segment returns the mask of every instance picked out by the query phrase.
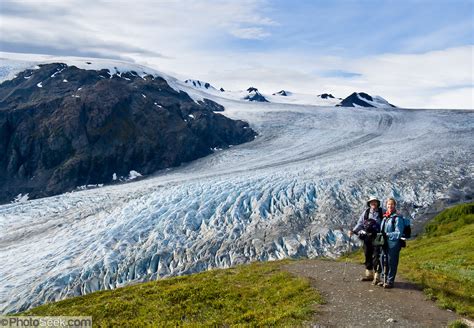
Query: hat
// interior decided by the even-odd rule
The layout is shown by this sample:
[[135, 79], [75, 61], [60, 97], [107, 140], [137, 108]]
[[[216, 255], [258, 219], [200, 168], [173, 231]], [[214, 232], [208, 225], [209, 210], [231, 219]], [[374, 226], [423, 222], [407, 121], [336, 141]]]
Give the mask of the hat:
[[367, 202], [367, 206], [370, 207], [370, 202], [375, 201], [377, 201], [378, 205], [376, 206], [380, 207], [380, 200], [375, 197], [370, 197], [368, 201]]

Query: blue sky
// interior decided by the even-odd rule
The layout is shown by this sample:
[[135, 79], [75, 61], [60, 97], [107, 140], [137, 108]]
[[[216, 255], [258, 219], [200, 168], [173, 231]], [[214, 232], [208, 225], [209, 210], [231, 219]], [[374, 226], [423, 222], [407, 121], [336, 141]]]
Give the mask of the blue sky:
[[349, 56], [361, 56], [385, 53], [418, 53], [465, 45], [473, 43], [474, 24], [473, 11], [474, 1], [352, 1], [268, 1], [269, 7], [261, 8], [263, 13], [277, 23], [265, 28], [271, 35], [261, 40], [248, 42], [233, 38], [229, 39], [225, 46], [232, 45], [236, 51], [290, 48], [296, 51], [306, 51], [318, 54], [338, 54], [342, 51]]
[[[289, 1], [280, 0], [276, 1], [268, 1], [269, 6], [260, 8], [264, 14], [276, 23], [264, 27], [269, 36], [255, 39], [225, 38], [218, 43], [218, 48], [239, 52], [270, 51], [292, 51], [296, 54], [301, 53], [311, 54], [315, 56], [337, 56], [345, 58], [357, 58], [385, 54], [416, 54], [474, 44], [474, 1], [367, 1]], [[345, 71], [337, 68], [319, 72], [324, 77], [352, 78], [361, 75], [357, 72]]]
[[205, 80], [228, 89], [243, 89], [252, 84], [269, 93], [285, 88], [306, 93], [332, 92], [343, 98], [353, 91], [363, 91], [383, 96], [393, 103], [407, 107], [473, 107], [473, 89], [474, 1], [403, 1], [337, 1], [229, 0], [211, 1], [205, 0], [163, 1], [144, 0], [132, 1], [83, 0], [55, 1], [1, 0], [0, 5], [0, 50], [6, 52], [40, 53], [56, 55], [120, 58], [152, 66], [182, 78], [193, 78]]

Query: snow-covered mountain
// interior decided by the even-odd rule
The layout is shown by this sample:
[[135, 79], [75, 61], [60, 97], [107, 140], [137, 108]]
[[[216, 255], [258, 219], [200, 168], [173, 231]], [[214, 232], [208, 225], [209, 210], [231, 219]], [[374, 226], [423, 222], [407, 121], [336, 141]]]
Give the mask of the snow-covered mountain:
[[388, 107], [396, 107], [383, 98], [379, 96], [371, 96], [366, 93], [361, 92], [357, 93], [355, 92], [349, 96], [341, 101], [337, 106], [346, 107], [375, 107], [379, 108]]
[[191, 88], [184, 89], [180, 86], [181, 89], [197, 99], [201, 99], [209, 94], [228, 100], [230, 99], [238, 101], [242, 100], [256, 102], [266, 102], [286, 104], [306, 105], [325, 106], [338, 106], [341, 102], [342, 98], [337, 98], [330, 94], [325, 93], [317, 95], [300, 93], [282, 89], [282, 90], [270, 94], [262, 93], [257, 88], [252, 86], [244, 90], [225, 90], [222, 88], [218, 91], [211, 85], [201, 81], [193, 80], [186, 80], [185, 85]]
[[215, 95], [175, 82], [195, 99], [208, 98], [226, 107], [223, 114], [230, 118], [248, 121], [251, 128], [260, 133], [254, 141], [222, 150], [177, 168], [161, 171], [153, 176], [134, 182], [81, 191], [0, 206], [0, 311], [4, 313], [17, 311], [46, 302], [135, 282], [229, 266], [256, 260], [271, 260], [292, 257], [335, 256], [347, 248], [348, 236], [344, 234], [364, 208], [365, 200], [373, 194], [384, 199], [392, 195], [398, 199], [403, 213], [416, 216], [414, 205], [421, 210], [439, 199], [463, 200], [474, 195], [474, 143], [471, 136], [474, 126], [474, 112], [449, 110], [412, 110], [396, 108], [339, 108], [273, 102], [273, 99], [291, 99], [291, 96], [269, 96], [270, 103], [244, 101], [228, 91]]
[[[261, 93], [256, 87], [250, 87], [243, 91], [225, 91], [222, 87], [219, 91], [209, 83], [197, 80], [186, 80], [184, 84], [201, 93], [197, 94], [191, 90], [191, 94], [195, 94], [199, 100], [209, 93], [213, 95], [228, 99], [262, 102], [267, 102], [289, 104], [344, 107], [375, 107], [379, 108], [390, 107], [396, 107], [380, 96], [372, 96], [363, 92], [355, 92], [343, 99], [335, 96], [330, 93], [324, 93], [316, 95], [293, 92], [283, 89], [277, 92], [270, 94]], [[189, 89], [185, 90], [178, 83], [174, 83], [182, 90], [189, 93]]]

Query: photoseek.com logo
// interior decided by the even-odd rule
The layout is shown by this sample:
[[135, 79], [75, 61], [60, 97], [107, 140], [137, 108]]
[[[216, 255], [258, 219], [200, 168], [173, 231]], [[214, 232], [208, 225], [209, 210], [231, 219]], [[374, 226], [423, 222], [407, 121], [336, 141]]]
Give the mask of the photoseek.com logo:
[[79, 328], [92, 327], [92, 316], [0, 316], [0, 328], [7, 327], [56, 327]]

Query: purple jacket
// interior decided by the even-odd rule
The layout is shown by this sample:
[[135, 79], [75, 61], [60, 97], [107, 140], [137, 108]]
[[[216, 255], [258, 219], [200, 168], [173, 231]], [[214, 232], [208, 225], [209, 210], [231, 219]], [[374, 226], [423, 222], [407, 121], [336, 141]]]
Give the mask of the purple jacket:
[[[379, 230], [381, 225], [382, 219], [383, 218], [379, 216], [378, 208], [375, 212], [370, 207], [368, 219], [373, 219], [377, 222]], [[355, 233], [357, 233], [362, 230], [363, 230], [364, 226], [365, 213], [365, 209], [361, 215], [356, 225], [352, 231]], [[382, 208], [382, 213], [386, 212]]]

